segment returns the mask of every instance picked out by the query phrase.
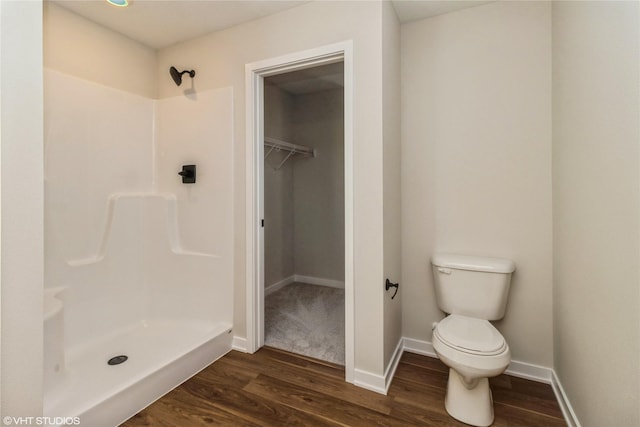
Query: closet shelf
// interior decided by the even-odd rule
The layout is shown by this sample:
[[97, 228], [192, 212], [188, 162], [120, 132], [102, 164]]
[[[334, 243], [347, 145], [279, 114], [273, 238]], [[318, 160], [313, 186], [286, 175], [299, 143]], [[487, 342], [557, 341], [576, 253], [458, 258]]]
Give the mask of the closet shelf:
[[274, 151], [287, 151], [288, 153], [286, 157], [282, 161], [275, 169], [276, 170], [280, 169], [282, 166], [292, 155], [297, 154], [307, 157], [315, 157], [315, 151], [313, 148], [287, 142], [273, 138], [264, 136], [264, 143], [265, 147], [270, 147], [264, 158], [266, 160], [269, 155]]

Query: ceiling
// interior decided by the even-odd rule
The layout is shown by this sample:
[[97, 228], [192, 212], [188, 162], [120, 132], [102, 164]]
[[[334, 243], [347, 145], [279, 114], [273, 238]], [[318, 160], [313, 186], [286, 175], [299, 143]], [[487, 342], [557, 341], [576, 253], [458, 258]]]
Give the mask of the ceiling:
[[184, 41], [276, 13], [305, 3], [308, 1], [213, 0], [129, 0], [130, 5], [126, 8], [113, 6], [102, 0], [47, 0], [69, 10], [154, 49], [160, 49]]
[[488, 1], [474, 0], [452, 0], [442, 1], [420, 0], [391, 0], [399, 20], [402, 23], [423, 19], [459, 10], [477, 6], [495, 1], [495, 0]]
[[341, 88], [344, 86], [344, 71], [343, 61], [329, 64], [313, 67], [291, 72], [275, 75], [265, 78], [265, 84], [269, 84], [274, 85], [287, 92], [293, 95], [303, 95], [316, 92]]
[[[276, 0], [130, 0], [130, 6], [125, 8], [112, 6], [102, 0], [47, 0], [152, 48], [159, 49], [184, 41], [289, 9], [306, 3], [309, 1]], [[391, 0], [401, 23], [417, 20], [483, 4], [490, 1], [476, 1], [454, 0], [442, 1], [420, 0]]]

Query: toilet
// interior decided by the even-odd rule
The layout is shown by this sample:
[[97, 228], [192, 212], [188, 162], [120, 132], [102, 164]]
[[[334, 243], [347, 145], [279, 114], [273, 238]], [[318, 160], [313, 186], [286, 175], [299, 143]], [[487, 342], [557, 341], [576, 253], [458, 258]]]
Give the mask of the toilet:
[[452, 417], [462, 422], [475, 426], [490, 426], [494, 418], [493, 403], [488, 378], [499, 375], [505, 371], [510, 362], [510, 349], [503, 336], [489, 321], [500, 320], [505, 313], [511, 280], [511, 276], [515, 269], [514, 262], [506, 259], [448, 254], [435, 254], [431, 261], [434, 278], [435, 295], [438, 307], [448, 315], [433, 328], [432, 342], [435, 352], [441, 361], [450, 368], [444, 407]]

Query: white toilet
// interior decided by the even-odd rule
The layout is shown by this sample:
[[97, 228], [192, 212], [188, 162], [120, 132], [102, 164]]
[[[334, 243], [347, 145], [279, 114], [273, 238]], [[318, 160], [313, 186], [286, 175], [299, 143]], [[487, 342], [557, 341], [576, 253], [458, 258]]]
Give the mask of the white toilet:
[[489, 321], [501, 319], [504, 315], [511, 281], [511, 276], [516, 267], [513, 261], [504, 259], [446, 254], [435, 254], [431, 260], [434, 277], [436, 300], [439, 308], [448, 314], [433, 330], [432, 344], [436, 353], [443, 363], [450, 368], [445, 403], [445, 408], [450, 415], [460, 421], [475, 426], [488, 426], [492, 424], [494, 417], [492, 398], [488, 378], [499, 375], [505, 371], [510, 362], [510, 350], [503, 336]]

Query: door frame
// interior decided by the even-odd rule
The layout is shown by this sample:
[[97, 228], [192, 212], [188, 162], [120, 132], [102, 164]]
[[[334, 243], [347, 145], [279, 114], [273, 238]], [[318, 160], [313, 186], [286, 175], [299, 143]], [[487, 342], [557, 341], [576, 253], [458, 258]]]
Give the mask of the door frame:
[[270, 76], [336, 62], [344, 62], [344, 152], [345, 232], [345, 380], [353, 383], [355, 344], [354, 330], [355, 318], [354, 280], [354, 215], [353, 187], [354, 177], [353, 154], [353, 44], [350, 40], [251, 63], [245, 65], [246, 149], [246, 333], [247, 351], [253, 353], [264, 345], [264, 229], [261, 225], [261, 221], [264, 217], [264, 166], [263, 162], [264, 150], [264, 78]]

